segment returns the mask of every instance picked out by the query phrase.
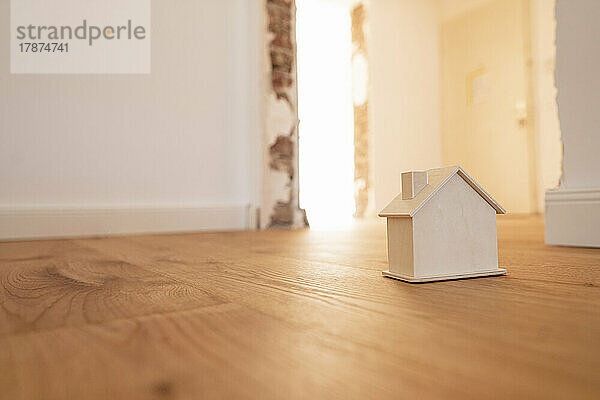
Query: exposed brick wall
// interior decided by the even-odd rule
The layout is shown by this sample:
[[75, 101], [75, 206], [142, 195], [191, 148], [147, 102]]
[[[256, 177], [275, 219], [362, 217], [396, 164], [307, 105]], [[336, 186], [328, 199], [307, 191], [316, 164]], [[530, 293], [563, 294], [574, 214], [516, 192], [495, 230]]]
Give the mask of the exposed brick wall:
[[285, 172], [290, 175], [294, 175], [294, 156], [295, 154], [294, 143], [289, 136], [278, 136], [275, 142], [271, 145], [269, 150], [270, 158], [270, 168], [276, 170]]
[[296, 8], [294, 0], [266, 0], [268, 20], [268, 55], [269, 63], [268, 72], [272, 91], [266, 95], [266, 107], [267, 119], [265, 135], [269, 160], [263, 179], [264, 193], [260, 220], [262, 227], [288, 227], [292, 228], [303, 227], [307, 225], [305, 212], [299, 208], [298, 187], [298, 136], [297, 131], [298, 121], [296, 75], [295, 17]]
[[369, 192], [370, 188], [369, 169], [369, 134], [368, 111], [368, 102], [358, 106], [354, 105], [354, 176], [356, 217], [363, 217], [369, 205]]
[[272, 38], [269, 44], [269, 51], [272, 68], [271, 77], [272, 86], [278, 98], [287, 100], [294, 107], [291, 96], [289, 92], [295, 85], [295, 61], [296, 53], [294, 35], [293, 29], [295, 26], [293, 19], [295, 18], [295, 0], [267, 0], [267, 10], [269, 19], [268, 30], [272, 34]]
[[[360, 217], [364, 216], [369, 204], [370, 179], [369, 140], [370, 133], [368, 116], [369, 112], [369, 102], [368, 96], [362, 104], [354, 104], [354, 173], [355, 195], [355, 203], [356, 209], [355, 216]], [[352, 29], [353, 57], [363, 56], [366, 61], [367, 51], [365, 33], [365, 27], [366, 11], [364, 5], [361, 4], [352, 9], [351, 15]]]

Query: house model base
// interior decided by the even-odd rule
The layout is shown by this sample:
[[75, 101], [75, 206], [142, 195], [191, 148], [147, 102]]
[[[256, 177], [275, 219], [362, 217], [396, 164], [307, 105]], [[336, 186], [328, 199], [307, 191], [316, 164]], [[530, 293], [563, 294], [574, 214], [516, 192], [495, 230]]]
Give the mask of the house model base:
[[396, 273], [391, 272], [388, 270], [382, 271], [382, 276], [390, 278], [400, 280], [405, 282], [414, 283], [422, 283], [438, 281], [452, 280], [493, 276], [506, 275], [507, 272], [506, 269], [498, 268], [493, 270], [468, 273], [457, 274], [453, 275], [442, 275], [416, 278], [408, 275], [404, 275]]
[[505, 210], [461, 168], [457, 166], [423, 171], [415, 171], [402, 173], [402, 192], [378, 215], [387, 219], [387, 240], [389, 269], [383, 272], [383, 276], [413, 283], [504, 275], [506, 270], [498, 267], [497, 228], [496, 218], [498, 214], [505, 214]]

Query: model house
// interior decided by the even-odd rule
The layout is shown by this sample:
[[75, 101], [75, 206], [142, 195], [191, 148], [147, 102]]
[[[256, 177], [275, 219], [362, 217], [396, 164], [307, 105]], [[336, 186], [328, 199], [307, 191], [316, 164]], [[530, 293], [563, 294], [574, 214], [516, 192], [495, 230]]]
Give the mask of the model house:
[[421, 282], [505, 274], [506, 270], [498, 267], [497, 233], [496, 214], [506, 214], [505, 210], [459, 166], [402, 173], [402, 192], [385, 207], [378, 216], [387, 217], [387, 238], [389, 270], [382, 273], [385, 276], [410, 282]]

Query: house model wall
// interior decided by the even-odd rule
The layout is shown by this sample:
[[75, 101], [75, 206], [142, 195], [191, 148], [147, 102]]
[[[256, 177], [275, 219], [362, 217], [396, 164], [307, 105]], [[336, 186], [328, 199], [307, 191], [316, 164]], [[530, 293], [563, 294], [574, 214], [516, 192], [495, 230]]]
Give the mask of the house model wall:
[[399, 194], [379, 215], [387, 218], [387, 228], [389, 271], [384, 271], [385, 276], [412, 282], [423, 282], [437, 280], [504, 274], [506, 270], [498, 268], [498, 260], [496, 214], [504, 214], [505, 210], [490, 196], [460, 167], [450, 167], [402, 174], [402, 183], [403, 193]]

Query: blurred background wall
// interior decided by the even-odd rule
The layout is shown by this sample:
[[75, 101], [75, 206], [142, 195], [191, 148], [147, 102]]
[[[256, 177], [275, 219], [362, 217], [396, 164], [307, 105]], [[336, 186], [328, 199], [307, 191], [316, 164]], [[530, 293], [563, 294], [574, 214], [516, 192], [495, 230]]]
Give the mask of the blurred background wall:
[[440, 45], [439, 4], [433, 0], [404, 0], [400, 1], [372, 0], [368, 4], [369, 19], [368, 58], [370, 68], [373, 142], [372, 161], [373, 166], [375, 210], [380, 210], [400, 191], [400, 175], [401, 171], [431, 168], [442, 165], [440, 90]]
[[547, 190], [558, 186], [562, 171], [563, 150], [556, 97], [557, 93], [555, 78], [556, 52], [556, 33], [555, 0], [531, 0], [531, 11], [533, 79], [534, 94], [533, 103], [536, 148], [538, 183], [538, 212], [544, 212], [544, 194]]
[[[557, 185], [560, 172], [560, 145], [553, 76], [554, 66], [554, 22], [552, 1], [504, 0], [478, 1], [472, 8], [463, 8], [460, 14], [442, 19], [442, 132], [444, 164], [460, 164], [469, 171], [512, 213], [534, 213], [542, 211], [544, 190]], [[455, 1], [443, 1], [445, 5], [458, 3]]]

